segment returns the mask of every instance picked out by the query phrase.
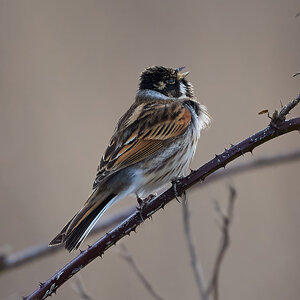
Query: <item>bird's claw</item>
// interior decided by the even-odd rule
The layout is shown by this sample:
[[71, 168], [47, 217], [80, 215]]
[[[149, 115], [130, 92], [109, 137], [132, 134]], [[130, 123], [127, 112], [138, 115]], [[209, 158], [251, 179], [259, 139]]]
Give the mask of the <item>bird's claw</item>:
[[186, 191], [183, 191], [182, 194], [178, 194], [177, 189], [177, 183], [180, 178], [177, 179], [172, 181], [172, 185], [174, 192], [176, 200], [180, 203], [182, 203], [180, 199], [179, 198], [183, 199], [185, 202], [186, 198]]

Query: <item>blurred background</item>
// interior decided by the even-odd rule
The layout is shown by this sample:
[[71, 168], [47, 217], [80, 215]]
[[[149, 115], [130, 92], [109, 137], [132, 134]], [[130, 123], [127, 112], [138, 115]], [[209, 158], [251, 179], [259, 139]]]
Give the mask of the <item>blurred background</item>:
[[[0, 0], [0, 202], [0, 246], [16, 251], [35, 244], [51, 240], [82, 205], [89, 195], [99, 160], [104, 151], [118, 119], [134, 100], [140, 72], [150, 65], [162, 65], [174, 67], [185, 65], [199, 101], [207, 106], [213, 120], [211, 127], [203, 133], [191, 168], [196, 168], [230, 145], [238, 142], [265, 127], [269, 121], [266, 115], [257, 115], [260, 110], [267, 109], [272, 112], [298, 95], [300, 78], [291, 76], [300, 70], [300, 17], [295, 17], [300, 10], [299, 0], [240, 1], [236, 0], [194, 1], [96, 1], [58, 0], [46, 1]], [[291, 163], [246, 173], [189, 192], [192, 228], [198, 254], [207, 278], [211, 273], [220, 237], [213, 200], [217, 199], [225, 207], [228, 199], [228, 183], [234, 184], [238, 193], [231, 230], [231, 243], [220, 274], [220, 299], [299, 299], [300, 287], [300, 237], [299, 160]], [[155, 214], [152, 221], [147, 221], [132, 235], [122, 241], [157, 292], [165, 299], [199, 299], [190, 263], [182, 223], [182, 209], [174, 200], [166, 209]], [[89, 293], [94, 299], [152, 299], [132, 270], [113, 246], [102, 259], [95, 261], [79, 273]], [[61, 252], [0, 275], [0, 298], [7, 299], [27, 295], [78, 253]], [[233, 164], [300, 148], [299, 134], [295, 132], [276, 139], [256, 149], [253, 157], [249, 154], [237, 160]], [[71, 286], [72, 279], [59, 289], [55, 299], [80, 299]], [[114, 206], [106, 215], [136, 203], [134, 198], [129, 198]], [[84, 243], [83, 248], [97, 239], [94, 235]], [[300, 116], [299, 107], [292, 111], [292, 117]]]

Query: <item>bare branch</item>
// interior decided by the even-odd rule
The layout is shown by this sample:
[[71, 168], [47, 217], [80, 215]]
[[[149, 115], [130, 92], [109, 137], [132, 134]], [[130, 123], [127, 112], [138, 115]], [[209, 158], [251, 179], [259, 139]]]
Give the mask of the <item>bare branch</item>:
[[93, 298], [89, 296], [83, 283], [82, 279], [79, 275], [81, 274], [79, 273], [78, 272], [77, 276], [74, 276], [74, 280], [71, 284], [72, 287], [75, 291], [82, 299], [87, 300], [93, 300]]
[[[133, 231], [145, 220], [153, 215], [157, 211], [162, 208], [175, 197], [174, 189], [172, 187], [162, 194], [150, 200], [146, 204], [142, 210], [137, 211], [123, 222], [100, 239], [90, 247], [78, 255], [78, 256], [56, 273], [29, 296], [25, 298], [26, 300], [35, 299], [45, 299], [58, 289], [66, 281], [88, 264], [96, 258], [103, 255], [108, 249], [118, 241]], [[285, 121], [277, 121], [275, 126], [270, 125], [263, 130], [255, 134], [236, 145], [225, 151], [189, 175], [176, 182], [176, 190], [179, 195], [196, 183], [203, 180], [208, 176], [238, 157], [252, 150], [262, 144], [281, 135], [285, 134], [292, 131], [300, 129], [300, 117]], [[280, 118], [285, 117], [283, 112]], [[288, 113], [288, 108], [284, 111]], [[298, 103], [300, 98], [299, 94]]]
[[212, 277], [209, 283], [209, 285], [206, 293], [208, 298], [212, 292], [214, 296], [214, 300], [219, 300], [218, 286], [220, 270], [221, 265], [223, 261], [225, 254], [230, 242], [229, 237], [229, 227], [232, 221], [233, 215], [234, 202], [236, 197], [236, 191], [234, 187], [230, 186], [230, 195], [228, 204], [227, 213], [223, 213], [222, 209], [220, 207], [219, 203], [215, 200], [215, 208], [221, 219], [221, 228], [222, 234], [220, 246], [218, 252], [214, 266]]
[[145, 276], [139, 268], [135, 262], [133, 258], [130, 254], [128, 250], [124, 244], [120, 244], [120, 255], [124, 260], [128, 262], [128, 263], [132, 268], [137, 276], [140, 280], [148, 292], [152, 295], [154, 299], [161, 300], [163, 300], [163, 298], [159, 296]]
[[[65, 248], [62, 245], [50, 247], [48, 241], [47, 243], [43, 243], [25, 249], [12, 254], [7, 254], [8, 251], [6, 251], [2, 255], [0, 251], [0, 274], [4, 271], [9, 270], [30, 262], [37, 259], [56, 252]], [[95, 234], [106, 230], [112, 226], [119, 223], [130, 216], [136, 209], [135, 207], [131, 207], [125, 209], [125, 210], [103, 218], [95, 227], [91, 234]]]
[[204, 275], [201, 264], [197, 258], [194, 241], [193, 241], [190, 224], [190, 214], [188, 204], [188, 200], [187, 202], [186, 199], [182, 202], [183, 220], [184, 230], [190, 257], [190, 261], [192, 269], [194, 273], [194, 276], [199, 293], [200, 297], [200, 299], [204, 300], [208, 300], [207, 295], [205, 289], [205, 280]]

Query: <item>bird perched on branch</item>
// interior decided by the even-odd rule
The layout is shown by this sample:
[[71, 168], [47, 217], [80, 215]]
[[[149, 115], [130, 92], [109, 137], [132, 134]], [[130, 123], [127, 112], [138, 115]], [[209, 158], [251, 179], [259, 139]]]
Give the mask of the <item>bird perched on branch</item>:
[[93, 186], [92, 192], [82, 209], [71, 219], [57, 236], [50, 242], [50, 246], [64, 243], [67, 250], [77, 249], [106, 210], [116, 202], [130, 194], [136, 194], [138, 198], [142, 195], [150, 193], [183, 175], [185, 171], [189, 166], [194, 155], [201, 130], [209, 124], [210, 118], [205, 107], [196, 101], [191, 83], [185, 78], [189, 72], [183, 72], [183, 67], [175, 69], [161, 66], [154, 66], [143, 71], [140, 77], [140, 82], [135, 101], [119, 121], [107, 148], [101, 159]]

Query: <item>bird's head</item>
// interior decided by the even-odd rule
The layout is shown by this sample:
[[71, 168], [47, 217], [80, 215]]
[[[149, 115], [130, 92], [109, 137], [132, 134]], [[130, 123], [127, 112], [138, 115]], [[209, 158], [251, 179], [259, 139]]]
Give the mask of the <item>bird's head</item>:
[[180, 67], [176, 69], [159, 66], [154, 66], [148, 68], [142, 72], [140, 78], [139, 91], [146, 90], [154, 91], [163, 95], [167, 97], [174, 98], [193, 98], [193, 88], [191, 84], [187, 81], [186, 77], [190, 72], [181, 72], [185, 67]]

